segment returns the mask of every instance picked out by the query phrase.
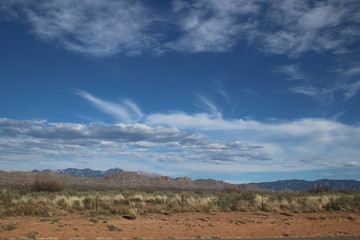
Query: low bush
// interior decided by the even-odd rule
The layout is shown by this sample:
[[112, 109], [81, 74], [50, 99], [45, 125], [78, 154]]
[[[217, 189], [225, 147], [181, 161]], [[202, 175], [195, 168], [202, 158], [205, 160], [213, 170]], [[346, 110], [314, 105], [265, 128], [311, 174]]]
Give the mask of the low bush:
[[47, 178], [37, 177], [34, 182], [32, 186], [31, 185], [31, 190], [35, 192], [43, 192], [41, 191], [50, 192], [56, 192], [63, 191], [66, 187], [65, 185], [53, 179]]

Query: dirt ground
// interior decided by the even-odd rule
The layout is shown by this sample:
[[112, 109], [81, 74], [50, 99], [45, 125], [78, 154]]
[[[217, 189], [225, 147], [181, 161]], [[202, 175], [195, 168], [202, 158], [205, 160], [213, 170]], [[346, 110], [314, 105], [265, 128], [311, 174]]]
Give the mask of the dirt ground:
[[360, 213], [324, 213], [302, 214], [280, 214], [260, 212], [254, 213], [232, 212], [230, 213], [182, 213], [171, 215], [152, 214], [145, 216], [139, 216], [134, 220], [127, 219], [123, 216], [107, 216], [91, 217], [86, 214], [82, 215], [76, 214], [64, 216], [42, 217], [3, 217], [0, 221], [0, 239], [25, 237], [32, 238], [55, 238], [59, 239], [80, 238], [90, 239], [101, 238], [125, 238], [132, 239], [136, 238], [175, 239], [238, 238], [292, 237], [341, 236], [360, 236]]

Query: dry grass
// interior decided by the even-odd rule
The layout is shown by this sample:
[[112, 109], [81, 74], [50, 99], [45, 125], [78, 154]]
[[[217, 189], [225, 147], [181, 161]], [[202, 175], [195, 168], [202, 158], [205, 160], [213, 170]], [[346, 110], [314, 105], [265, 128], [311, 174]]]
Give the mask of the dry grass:
[[83, 213], [87, 213], [91, 215], [106, 214], [126, 215], [130, 216], [134, 212], [135, 216], [154, 213], [170, 214], [181, 212], [208, 212], [231, 211], [262, 211], [286, 213], [337, 211], [360, 212], [360, 193], [338, 193], [334, 192], [330, 193], [270, 193], [234, 192], [229, 191], [225, 192], [186, 192], [182, 193], [176, 192], [156, 192], [126, 191], [80, 191], [69, 190], [58, 192], [23, 192], [18, 189], [1, 189], [0, 194], [0, 215], [8, 216], [35, 215], [46, 217], [48, 215], [64, 215], [76, 212]]
[[135, 210], [134, 209], [130, 209], [128, 215], [129, 219], [134, 220], [137, 218], [137, 215]]

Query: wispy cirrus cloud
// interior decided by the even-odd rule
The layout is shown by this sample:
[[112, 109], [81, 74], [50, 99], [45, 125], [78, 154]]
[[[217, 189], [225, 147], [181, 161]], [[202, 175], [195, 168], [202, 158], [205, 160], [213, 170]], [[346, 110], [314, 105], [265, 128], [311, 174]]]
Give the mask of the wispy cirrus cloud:
[[360, 31], [355, 30], [360, 26], [360, 17], [356, 11], [360, 5], [358, 1], [318, 1], [312, 2], [299, 0], [285, 0], [273, 2], [224, 0], [220, 1], [212, 0], [188, 1], [175, 0], [171, 2], [171, 8], [165, 13], [152, 8], [143, 1], [112, 0], [100, 1], [45, 1], [41, 2], [16, 0], [10, 2], [6, 1], [0, 2], [0, 10], [5, 18], [12, 19], [21, 19], [25, 22], [30, 24], [32, 33], [42, 40], [53, 42], [70, 51], [100, 57], [112, 56], [117, 54], [134, 56], [146, 53], [161, 54], [171, 51], [192, 52], [226, 52], [231, 50], [238, 44], [249, 44], [268, 54], [280, 54], [295, 58], [307, 52], [331, 52], [335, 54], [348, 54], [352, 52], [351, 45], [360, 39]]
[[[350, 67], [337, 69], [333, 72], [336, 74], [335, 76], [325, 80], [321, 79], [320, 80], [313, 77], [308, 76], [302, 69], [299, 64], [289, 64], [291, 65], [286, 65], [275, 67], [274, 71], [281, 74], [285, 75], [287, 80], [293, 80], [295, 86], [286, 88], [286, 92], [305, 95], [313, 98], [320, 102], [324, 106], [328, 106], [332, 105], [335, 100], [348, 100], [356, 96], [360, 91], [360, 83], [359, 79], [360, 73], [360, 67], [356, 64], [352, 64]], [[324, 80], [326, 82], [324, 85]]]
[[336, 87], [344, 92], [345, 98], [349, 99], [357, 95], [360, 90], [360, 64], [358, 63], [354, 63], [349, 66], [345, 68], [339, 69], [337, 71], [339, 78], [343, 80], [339, 82]]
[[289, 65], [279, 66], [275, 68], [275, 72], [278, 72], [283, 74], [287, 76], [289, 80], [303, 80], [307, 78], [304, 72], [299, 69], [301, 68], [297, 65], [295, 64], [291, 64]]
[[348, 99], [349, 99], [357, 95], [360, 90], [360, 80], [355, 82], [354, 82], [346, 84], [345, 84], [342, 86], [340, 86], [344, 89], [345, 93], [345, 97]]
[[231, 99], [229, 95], [225, 89], [222, 83], [223, 82], [218, 81], [214, 81], [215, 86], [214, 87], [216, 92], [222, 96], [226, 101], [229, 105], [231, 103]]
[[254, 27], [254, 23], [250, 22], [239, 22], [239, 18], [244, 18], [250, 14], [256, 14], [261, 9], [254, 1], [242, 1], [226, 0], [221, 2], [214, 0], [207, 1], [205, 0], [193, 1], [188, 2], [182, 1], [174, 1], [173, 11], [177, 17], [176, 19], [181, 32], [177, 40], [167, 43], [168, 48], [179, 51], [194, 52], [225, 52], [231, 49], [241, 39], [241, 35], [248, 29]]
[[155, 34], [148, 32], [149, 25], [152, 23], [153, 17], [150, 10], [138, 1], [114, 1], [110, 0], [102, 1], [68, 1], [48, 1], [39, 3], [31, 0], [26, 6], [23, 2], [16, 2], [13, 4], [22, 7], [22, 14], [32, 26], [32, 32], [40, 39], [53, 42], [70, 51], [99, 57], [110, 56], [119, 53], [126, 55], [138, 55], [143, 53], [154, 47], [156, 43], [154, 38]]
[[338, 69], [338, 72], [342, 74], [342, 75], [349, 76], [349, 77], [356, 76], [360, 75], [360, 64], [358, 63], [346, 69]]
[[179, 26], [182, 33], [176, 41], [166, 44], [172, 49], [191, 52], [225, 52], [230, 50], [237, 44], [244, 44], [244, 40], [266, 53], [284, 55], [296, 58], [307, 52], [319, 52], [330, 51], [334, 53], [349, 53], [348, 46], [359, 40], [360, 32], [354, 31], [354, 27], [360, 25], [360, 19], [356, 10], [360, 4], [354, 1], [340, 2], [331, 1], [321, 2], [316, 2], [288, 0], [272, 2], [254, 1], [241, 1], [225, 0], [220, 3], [216, 1], [192, 1], [179, 4], [175, 4], [174, 11], [179, 17]]
[[288, 89], [290, 92], [306, 95], [312, 97], [318, 100], [324, 104], [331, 105], [336, 98], [335, 96], [338, 95], [343, 96], [343, 99], [347, 100], [356, 96], [360, 91], [360, 80], [352, 80], [343, 78], [340, 80], [338, 80], [326, 87], [315, 87], [314, 85], [310, 84], [302, 86], [293, 87]]
[[204, 106], [205, 110], [208, 112], [215, 118], [221, 117], [222, 115], [219, 111], [216, 105], [210, 100], [202, 95], [198, 95], [198, 97], [200, 101], [202, 106]]
[[[306, 52], [312, 51], [316, 52], [331, 51], [336, 52], [341, 49], [346, 47], [352, 42], [357, 41], [359, 35], [351, 30], [354, 26], [360, 24], [360, 19], [355, 10], [358, 4], [354, 1], [342, 2], [329, 1], [323, 2], [313, 2], [313, 4], [307, 1], [295, 1], [289, 0], [285, 1], [270, 2], [270, 8], [265, 18], [272, 23], [273, 28], [265, 29], [256, 33], [261, 37], [260, 42], [264, 43], [263, 51], [274, 54], [285, 54], [292, 57], [296, 57]], [[351, 23], [352, 24], [344, 26], [343, 23]]]
[[81, 90], [76, 90], [75, 92], [80, 96], [92, 103], [93, 105], [101, 111], [106, 113], [116, 118], [116, 119], [126, 123], [136, 122], [140, 120], [143, 116], [143, 114], [136, 104], [129, 100], [123, 100], [122, 103], [117, 103], [106, 101], [96, 97], [85, 91]]
[[310, 96], [316, 98], [323, 98], [320, 96], [320, 92], [317, 88], [308, 86], [309, 87], [302, 86], [298, 86], [300, 87], [293, 87], [289, 89], [291, 92], [301, 94]]

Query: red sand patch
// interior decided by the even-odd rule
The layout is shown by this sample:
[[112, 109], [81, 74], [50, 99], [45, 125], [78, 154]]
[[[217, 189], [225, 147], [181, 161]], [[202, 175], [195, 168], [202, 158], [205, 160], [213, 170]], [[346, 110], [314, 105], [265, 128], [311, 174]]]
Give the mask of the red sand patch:
[[[360, 236], [360, 213], [324, 213], [284, 215], [280, 214], [259, 212], [260, 213], [233, 213], [216, 213], [212, 214], [200, 213], [185, 213], [175, 214], [170, 216], [158, 214], [153, 214], [146, 216], [140, 216], [135, 220], [130, 220], [126, 219], [121, 216], [111, 216], [89, 217], [84, 215], [74, 214], [65, 216], [53, 217], [6, 217], [0, 220], [0, 239], [25, 237], [32, 233], [38, 238], [56, 238], [60, 239], [77, 238], [84, 238], [88, 239], [101, 238], [210, 238], [220, 237], [218, 238], [258, 238], [269, 237], [334, 236]], [[15, 226], [17, 229], [9, 230], [6, 226]]]

